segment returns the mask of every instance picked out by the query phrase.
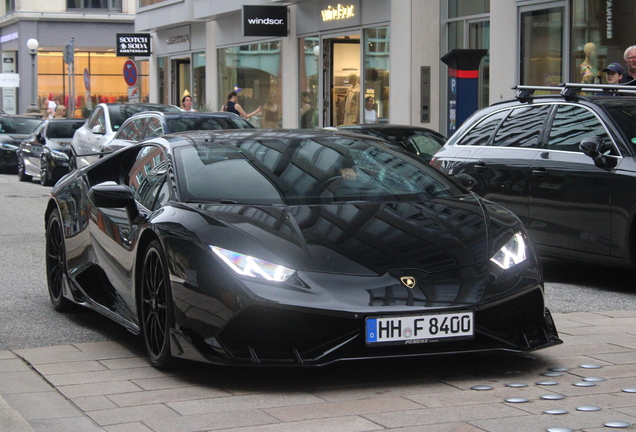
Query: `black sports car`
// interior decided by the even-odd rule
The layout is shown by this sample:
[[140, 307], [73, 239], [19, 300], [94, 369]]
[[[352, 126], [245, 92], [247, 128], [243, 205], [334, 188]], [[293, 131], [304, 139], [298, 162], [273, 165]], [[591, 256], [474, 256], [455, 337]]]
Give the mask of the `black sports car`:
[[30, 136], [21, 143], [17, 152], [18, 164], [18, 176], [21, 181], [31, 181], [34, 176], [39, 177], [42, 186], [52, 186], [64, 175], [70, 171], [69, 163], [71, 154], [70, 142], [76, 130], [85, 123], [85, 119], [63, 119], [46, 119], [34, 130]]
[[46, 212], [46, 262], [50, 297], [54, 308], [61, 311], [78, 304], [98, 311], [143, 336], [152, 364], [166, 367], [177, 357], [224, 364], [263, 365], [321, 365], [343, 360], [499, 350], [530, 351], [561, 343], [549, 311], [545, 308], [542, 272], [534, 248], [517, 216], [500, 206], [483, 200], [416, 157], [376, 138], [343, 132], [246, 130], [184, 132], [146, 140], [125, 148], [66, 176], [53, 188]]
[[26, 139], [32, 132], [43, 120], [28, 116], [6, 115], [0, 115], [0, 170], [14, 171], [18, 166], [17, 151], [22, 140]]

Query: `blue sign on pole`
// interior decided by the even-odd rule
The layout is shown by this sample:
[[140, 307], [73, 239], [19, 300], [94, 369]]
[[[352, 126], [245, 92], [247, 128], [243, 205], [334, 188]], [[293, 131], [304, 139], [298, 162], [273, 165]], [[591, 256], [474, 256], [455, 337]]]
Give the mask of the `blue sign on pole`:
[[124, 79], [128, 85], [132, 87], [132, 86], [136, 85], [138, 77], [137, 68], [135, 63], [131, 60], [127, 60], [124, 64], [123, 73]]

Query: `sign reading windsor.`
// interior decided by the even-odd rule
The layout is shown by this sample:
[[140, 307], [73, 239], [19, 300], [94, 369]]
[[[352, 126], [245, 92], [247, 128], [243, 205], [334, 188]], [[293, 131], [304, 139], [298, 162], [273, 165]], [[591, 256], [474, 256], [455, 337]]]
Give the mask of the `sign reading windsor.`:
[[116, 50], [116, 56], [151, 56], [150, 41], [150, 34], [123, 34], [119, 33], [115, 35], [117, 36]]
[[288, 36], [288, 13], [287, 6], [254, 6], [244, 5], [242, 10], [243, 16], [243, 36], [280, 36], [284, 37]]

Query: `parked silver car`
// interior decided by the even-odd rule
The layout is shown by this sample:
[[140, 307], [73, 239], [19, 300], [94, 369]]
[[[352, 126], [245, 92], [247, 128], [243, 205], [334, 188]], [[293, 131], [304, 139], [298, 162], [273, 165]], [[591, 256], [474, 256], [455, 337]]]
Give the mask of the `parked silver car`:
[[72, 169], [85, 166], [97, 160], [103, 152], [104, 145], [109, 143], [125, 120], [137, 113], [147, 111], [172, 112], [182, 112], [179, 108], [173, 105], [142, 103], [103, 103], [97, 105], [82, 127], [76, 131], [71, 142], [71, 149], [72, 153], [70, 163]]

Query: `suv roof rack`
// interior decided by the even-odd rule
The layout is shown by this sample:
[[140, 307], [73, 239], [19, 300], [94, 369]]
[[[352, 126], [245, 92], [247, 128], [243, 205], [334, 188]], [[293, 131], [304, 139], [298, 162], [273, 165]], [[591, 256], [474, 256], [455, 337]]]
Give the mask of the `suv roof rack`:
[[559, 92], [559, 94], [567, 99], [577, 95], [583, 92], [601, 92], [607, 94], [625, 94], [636, 95], [636, 80], [632, 80], [631, 82], [619, 85], [599, 84], [563, 83], [556, 86], [537, 86], [517, 85], [511, 89], [516, 90], [515, 97], [521, 101], [529, 101], [536, 91]]

